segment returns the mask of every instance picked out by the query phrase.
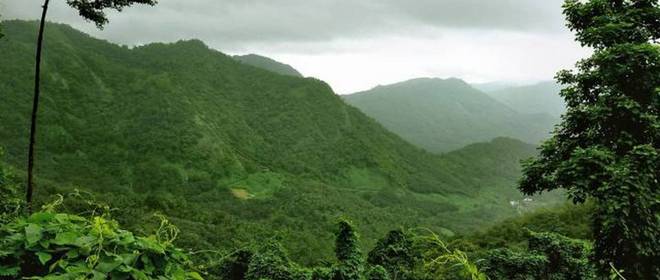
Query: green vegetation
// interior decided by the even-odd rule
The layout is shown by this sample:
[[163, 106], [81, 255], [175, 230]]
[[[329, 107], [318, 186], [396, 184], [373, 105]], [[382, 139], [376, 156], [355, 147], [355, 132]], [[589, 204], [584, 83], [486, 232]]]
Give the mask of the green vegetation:
[[[487, 274], [493, 279], [544, 279], [547, 275], [572, 277], [556, 279], [589, 279], [585, 275], [567, 274], [566, 269], [576, 269], [575, 273], [590, 272], [590, 266], [586, 265], [584, 242], [569, 239], [553, 234], [525, 234], [524, 239], [529, 238], [529, 250], [516, 249], [518, 240], [510, 240], [494, 250], [471, 243], [482, 239], [477, 235], [454, 239], [451, 243], [446, 243], [437, 235], [427, 230], [393, 230], [381, 239], [368, 254], [362, 255], [356, 230], [351, 222], [340, 220], [335, 235], [335, 257], [312, 267], [302, 266], [292, 261], [278, 240], [271, 237], [263, 241], [246, 245], [226, 254], [209, 247], [201, 251], [187, 253], [171, 245], [181, 232], [162, 217], [160, 223], [153, 224], [153, 233], [147, 237], [139, 237], [130, 232], [119, 229], [117, 223], [109, 218], [110, 208], [85, 199], [78, 199], [83, 203], [74, 210], [70, 206], [67, 211], [88, 213], [84, 216], [53, 212], [63, 201], [60, 195], [56, 203], [46, 204], [43, 211], [25, 218], [18, 212], [0, 225], [0, 274], [6, 277], [46, 276], [44, 279], [72, 279], [78, 277], [98, 279], [157, 279], [160, 275], [172, 279], [336, 279], [408, 279], [412, 280], [449, 279], [485, 280]], [[527, 230], [521, 224], [531, 228], [581, 224], [581, 220], [570, 220], [566, 217], [583, 217], [587, 215], [576, 215], [583, 207], [567, 207], [560, 210], [537, 213], [503, 223], [487, 235], [501, 240], [511, 237], [511, 231]], [[9, 190], [15, 187], [13, 180], [3, 175], [0, 181], [0, 189]], [[2, 206], [11, 205], [12, 196], [8, 195]], [[82, 197], [77, 193], [64, 201]], [[209, 251], [211, 258], [198, 257]], [[2, 174], [11, 174], [4, 166]], [[193, 265], [189, 256], [193, 256], [197, 263]], [[499, 230], [507, 227], [511, 230]]]
[[[29, 37], [39, 27], [33, 22], [13, 21], [3, 24], [9, 37], [0, 41], [0, 144], [7, 147], [7, 163], [0, 159], [0, 279], [97, 279], [376, 280], [450, 280], [523, 279], [528, 280], [660, 279], [659, 213], [660, 127], [658, 112], [660, 105], [660, 8], [655, 0], [566, 0], [564, 12], [582, 44], [594, 48], [594, 55], [578, 63], [576, 71], [562, 71], [558, 76], [568, 108], [552, 138], [536, 153], [533, 146], [510, 138], [497, 138], [438, 156], [412, 146], [341, 100], [324, 82], [280, 74], [241, 63], [196, 41], [146, 45], [130, 49], [92, 38], [64, 25], [49, 24], [44, 65], [44, 129], [40, 130], [37, 203], [30, 203], [31, 175], [27, 179], [28, 199], [21, 200], [22, 170], [26, 147], [33, 147], [34, 137], [27, 141], [25, 124], [32, 120], [31, 134], [35, 132], [35, 106], [30, 108], [31, 59], [35, 46]], [[120, 8], [136, 1], [67, 1], [99, 26], [105, 23], [103, 8]], [[441, 85], [471, 89], [459, 80], [415, 80], [387, 88], [413, 88], [431, 94]], [[518, 159], [537, 155], [524, 163], [520, 190], [529, 195], [563, 189], [576, 204], [550, 208], [563, 193], [554, 192], [542, 197], [524, 197], [511, 187], [521, 174]], [[472, 99], [453, 96], [455, 108], [497, 113], [499, 109], [479, 102], [484, 94], [473, 90]], [[39, 54], [37, 50], [37, 90], [39, 86]], [[95, 195], [110, 204], [96, 203]], [[31, 214], [37, 204], [43, 210]]]
[[304, 76], [291, 66], [274, 60], [267, 57], [262, 56], [254, 54], [249, 54], [247, 55], [241, 55], [233, 56], [233, 58], [245, 64], [270, 71], [275, 73], [297, 77], [302, 77]]
[[537, 143], [549, 137], [553, 126], [559, 120], [546, 114], [521, 114], [458, 79], [416, 79], [391, 85], [377, 87], [371, 90], [343, 97], [348, 103], [356, 107], [408, 141], [429, 151], [439, 153], [458, 149], [472, 143], [488, 141], [496, 137], [511, 137], [531, 143]]
[[559, 94], [562, 87], [555, 82], [544, 82], [532, 85], [515, 87], [508, 87], [492, 91], [486, 93], [493, 98], [505, 104], [518, 112], [526, 114], [547, 114], [558, 119], [566, 110], [566, 106], [564, 100]]
[[590, 244], [583, 241], [570, 239], [559, 235], [544, 233], [530, 233], [528, 242], [529, 247], [526, 252], [518, 252], [507, 249], [496, 249], [487, 252], [482, 266], [484, 271], [492, 280], [541, 279], [595, 279], [593, 266], [589, 263]]
[[[50, 0], [43, 0], [42, 10], [39, 27], [35, 58], [34, 93], [32, 100], [32, 104], [28, 150], [27, 169], [27, 181], [26, 196], [27, 210], [31, 212], [34, 189], [34, 173], [35, 151], [40, 96], [41, 82], [41, 71], [43, 43], [47, 12], [48, 12]], [[79, 12], [80, 16], [87, 20], [95, 23], [98, 28], [102, 28], [108, 21], [105, 14], [105, 10], [112, 9], [118, 11], [135, 4], [142, 4], [155, 5], [155, 0], [96, 0], [92, 2], [82, 0], [67, 0], [66, 3]]]
[[551, 139], [544, 143], [539, 157], [526, 163], [521, 190], [529, 194], [562, 188], [567, 190], [570, 197], [579, 203], [591, 198], [594, 202], [593, 226], [594, 230], [594, 259], [600, 275], [607, 276], [613, 268], [628, 279], [660, 279], [660, 215], [660, 190], [658, 183], [660, 172], [660, 51], [657, 41], [660, 37], [660, 9], [657, 1], [616, 1], [594, 0], [586, 2], [568, 0], [565, 5], [568, 27], [577, 33], [577, 39], [585, 46], [594, 48], [594, 55], [577, 63], [577, 71], [561, 71], [557, 79], [567, 87], [561, 93], [567, 102], [568, 110]]
[[145, 237], [134, 236], [131, 232], [118, 229], [117, 223], [102, 216], [95, 216], [88, 218], [72, 215], [46, 211], [35, 213], [26, 218], [21, 218], [0, 227], [0, 276], [19, 278], [41, 276], [46, 276], [42, 279], [155, 279], [163, 276], [169, 279], [203, 279], [200, 275], [192, 270], [192, 264], [184, 252], [173, 247], [172, 243], [176, 237], [177, 232], [164, 219], [156, 235]]
[[[153, 44], [130, 49], [92, 38], [67, 26], [49, 24], [44, 51], [44, 90], [37, 149], [39, 190], [36, 194], [37, 203], [49, 200], [52, 194], [72, 192], [77, 188], [103, 198], [118, 212], [113, 216], [128, 229], [137, 232], [150, 232], [147, 218], [157, 211], [166, 215], [183, 230], [178, 245], [195, 249], [230, 248], [269, 236], [280, 235], [292, 258], [305, 264], [329, 258], [332, 252], [331, 221], [344, 214], [355, 220], [363, 234], [361, 248], [367, 248], [396, 224], [410, 227], [424, 225], [437, 232], [452, 234], [476, 229], [518, 213], [508, 202], [524, 199], [514, 188], [520, 172], [519, 160], [535, 155], [534, 147], [512, 139], [499, 139], [442, 156], [427, 153], [405, 142], [344, 102], [323, 82], [277, 74], [245, 65], [196, 41], [185, 41], [172, 44]], [[24, 165], [29, 118], [31, 63], [34, 48], [33, 35], [37, 27], [34, 22], [10, 21], [5, 23], [6, 37], [0, 46], [0, 90], [3, 94], [0, 111], [0, 145], [7, 148], [7, 162], [16, 168]], [[537, 199], [532, 208], [553, 202], [553, 198]], [[68, 201], [66, 206], [76, 211], [76, 202]]]

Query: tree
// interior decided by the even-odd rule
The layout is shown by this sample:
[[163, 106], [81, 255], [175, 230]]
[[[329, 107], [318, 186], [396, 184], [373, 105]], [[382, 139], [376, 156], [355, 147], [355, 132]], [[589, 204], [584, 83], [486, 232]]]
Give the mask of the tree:
[[333, 271], [332, 280], [356, 280], [363, 279], [363, 274], [364, 270], [363, 265], [363, 257], [358, 245], [359, 237], [350, 221], [342, 220], [338, 224], [338, 229], [336, 233], [335, 248], [336, 257], [339, 262]]
[[660, 151], [660, 47], [657, 43], [660, 33], [660, 11], [657, 0], [592, 0], [588, 1], [566, 0], [564, 10], [569, 28], [577, 34], [577, 39], [582, 45], [595, 49], [592, 56], [577, 63], [577, 71], [560, 71], [557, 80], [567, 87], [560, 92], [567, 103], [568, 110], [551, 138], [542, 145], [539, 156], [524, 163], [524, 175], [519, 188], [527, 195], [560, 188], [566, 190], [575, 203], [582, 203], [589, 199], [595, 202], [595, 212], [592, 218], [595, 239], [594, 258], [601, 275], [606, 275], [612, 267], [623, 270], [622, 274], [628, 279], [660, 279], [660, 215]]
[[[37, 42], [35, 70], [34, 89], [28, 152], [27, 180], [26, 197], [27, 208], [30, 212], [34, 186], [33, 178], [34, 158], [34, 148], [36, 140], [37, 123], [38, 109], [40, 93], [40, 74], [43, 39], [45, 26], [45, 22], [50, 0], [44, 0]], [[157, 0], [66, 0], [67, 4], [78, 11], [80, 16], [95, 23], [98, 28], [102, 28], [108, 21], [106, 16], [104, 10], [109, 9], [120, 11], [125, 7], [135, 4], [142, 4], [155, 5]]]
[[586, 241], [572, 239], [553, 233], [540, 233], [528, 232], [528, 249], [523, 252], [514, 251], [508, 248], [500, 248], [488, 251], [482, 263], [484, 270], [492, 280], [505, 279], [509, 280], [522, 279], [551, 279], [555, 280], [570, 279], [578, 280], [589, 279], [594, 279], [593, 268], [589, 263], [588, 258], [590, 247]]
[[379, 240], [373, 250], [369, 252], [367, 261], [371, 265], [384, 268], [393, 279], [414, 279], [414, 271], [418, 262], [420, 262], [422, 257], [419, 250], [415, 250], [414, 246], [413, 237], [400, 230], [392, 230], [383, 239]]

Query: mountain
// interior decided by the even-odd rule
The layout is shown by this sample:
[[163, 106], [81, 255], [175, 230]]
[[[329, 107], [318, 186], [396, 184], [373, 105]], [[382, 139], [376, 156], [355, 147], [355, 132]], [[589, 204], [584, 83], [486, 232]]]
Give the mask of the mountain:
[[[66, 25], [48, 24], [45, 40], [36, 168], [37, 179], [36, 198], [40, 203], [49, 202], [54, 194], [67, 193], [64, 208], [77, 213], [92, 205], [89, 200], [108, 203], [122, 225], [136, 232], [146, 232], [158, 228], [158, 220], [151, 214], [162, 213], [181, 228], [180, 246], [194, 249], [229, 248], [278, 235], [297, 261], [305, 262], [332, 257], [334, 220], [341, 216], [351, 217], [364, 233], [363, 245], [367, 246], [396, 226], [422, 226], [441, 232], [466, 232], [516, 214], [508, 202], [522, 197], [514, 188], [520, 172], [519, 160], [534, 155], [535, 147], [513, 139], [501, 138], [440, 156], [426, 152], [408, 143], [353, 107], [349, 106], [322, 81], [277, 74], [241, 63], [194, 40], [169, 44], [155, 43], [131, 49], [93, 38]], [[9, 21], [3, 23], [6, 36], [0, 42], [0, 143], [6, 150], [6, 160], [21, 175], [26, 156], [32, 87], [35, 22]]]
[[476, 89], [485, 93], [488, 93], [508, 88], [514, 87], [517, 85], [516, 84], [512, 82], [498, 81], [494, 81], [496, 82], [476, 83], [470, 83], [471, 86]]
[[552, 81], [548, 81], [532, 85], [502, 88], [488, 93], [488, 95], [507, 105], [520, 113], [533, 114], [548, 114], [557, 118], [565, 112], [566, 108], [564, 100], [559, 94], [562, 88], [560, 85]]
[[502, 103], [475, 89], [460, 79], [420, 78], [385, 86], [379, 86], [371, 90], [344, 96], [345, 100], [405, 139], [429, 151], [440, 153], [458, 149], [472, 143], [481, 142], [497, 137], [512, 137], [531, 143], [536, 143], [548, 137], [552, 127], [558, 120], [546, 114], [521, 114]]
[[239, 55], [233, 56], [233, 58], [245, 64], [270, 71], [275, 73], [297, 77], [302, 77], [304, 76], [291, 66], [274, 60], [270, 58], [254, 54], [250, 54], [246, 55]]

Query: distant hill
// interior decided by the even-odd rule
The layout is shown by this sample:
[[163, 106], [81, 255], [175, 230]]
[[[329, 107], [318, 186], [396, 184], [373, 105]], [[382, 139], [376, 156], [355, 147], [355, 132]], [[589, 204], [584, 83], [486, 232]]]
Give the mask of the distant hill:
[[[181, 229], [180, 246], [198, 249], [228, 248], [283, 233], [283, 241], [295, 259], [303, 262], [332, 256], [334, 221], [340, 216], [348, 216], [360, 226], [365, 247], [394, 227], [427, 227], [439, 232], [466, 232], [517, 214], [508, 201], [522, 199], [515, 187], [520, 171], [519, 160], [535, 155], [534, 147], [516, 140], [501, 138], [443, 155], [432, 154], [410, 144], [345, 102], [324, 82], [314, 79], [280, 75], [244, 64], [195, 40], [168, 44], [156, 43], [130, 49], [93, 38], [66, 25], [48, 24], [45, 40], [42, 99], [37, 140], [37, 199], [42, 202], [51, 200], [51, 195], [80, 189], [91, 193], [117, 210], [112, 213], [124, 226], [137, 232], [157, 229], [152, 213], [163, 213]], [[36, 22], [8, 21], [2, 23], [7, 36], [0, 40], [0, 144], [6, 149], [8, 162], [22, 171], [25, 162], [31, 101]], [[462, 101], [446, 106], [462, 113], [461, 108], [482, 108], [484, 112], [499, 111], [477, 101]], [[464, 86], [460, 81], [447, 81], [449, 87]], [[85, 201], [67, 208], [79, 212]], [[507, 115], [516, 115], [512, 110], [503, 110]], [[477, 91], [475, 100], [483, 98]]]
[[432, 152], [445, 152], [458, 149], [472, 143], [483, 142], [496, 137], [511, 137], [535, 144], [548, 137], [552, 127], [558, 120], [547, 114], [522, 114], [458, 79], [421, 78], [390, 85], [377, 87], [371, 90], [350, 95], [344, 96], [345, 100], [405, 139]]
[[250, 54], [246, 55], [241, 55], [233, 56], [233, 58], [245, 64], [270, 71], [279, 74], [297, 77], [302, 77], [304, 76], [291, 66], [277, 61], [270, 58], [254, 54]]
[[517, 86], [515, 83], [511, 82], [494, 81], [496, 82], [476, 83], [471, 83], [470, 85], [476, 89], [481, 91], [485, 93], [487, 93]]
[[562, 87], [553, 81], [549, 81], [532, 85], [524, 86], [502, 88], [488, 93], [488, 95], [507, 105], [520, 113], [535, 114], [548, 114], [554, 117], [558, 117], [565, 112], [566, 108], [564, 100], [559, 94]]

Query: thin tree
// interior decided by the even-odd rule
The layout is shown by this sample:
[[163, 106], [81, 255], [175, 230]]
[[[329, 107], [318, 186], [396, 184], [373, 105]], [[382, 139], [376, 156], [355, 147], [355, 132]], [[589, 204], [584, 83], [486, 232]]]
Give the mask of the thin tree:
[[520, 189], [527, 195], [555, 189], [565, 189], [574, 202], [582, 203], [589, 199], [595, 203], [595, 211], [592, 218], [595, 242], [593, 258], [601, 276], [618, 273], [629, 279], [660, 279], [660, 173], [660, 47], [657, 43], [660, 33], [660, 11], [657, 0], [567, 0], [563, 6], [569, 29], [577, 33], [577, 40], [584, 46], [593, 48], [594, 54], [578, 63], [576, 71], [562, 71], [557, 76], [558, 81], [567, 87], [560, 92], [567, 103], [568, 109], [552, 138], [544, 143], [538, 157], [525, 163]]
[[[32, 200], [34, 189], [34, 166], [35, 150], [34, 150], [36, 139], [38, 110], [39, 106], [40, 88], [41, 61], [42, 53], [43, 37], [45, 28], [46, 18], [50, 0], [44, 0], [37, 41], [36, 56], [33, 104], [32, 109], [29, 140], [28, 153], [26, 198], [27, 210], [31, 211]], [[120, 11], [125, 7], [135, 4], [140, 4], [155, 5], [157, 0], [66, 0], [67, 4], [78, 11], [80, 16], [96, 24], [100, 30], [108, 21], [104, 10], [109, 9]]]

